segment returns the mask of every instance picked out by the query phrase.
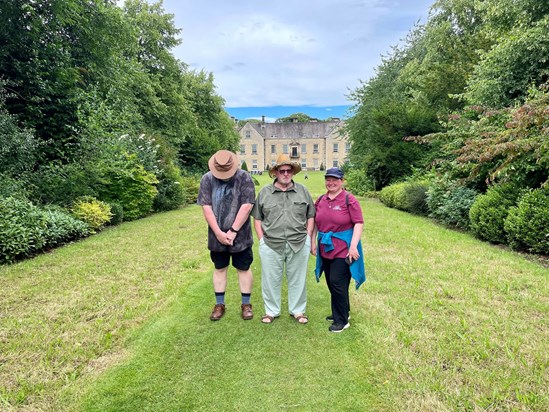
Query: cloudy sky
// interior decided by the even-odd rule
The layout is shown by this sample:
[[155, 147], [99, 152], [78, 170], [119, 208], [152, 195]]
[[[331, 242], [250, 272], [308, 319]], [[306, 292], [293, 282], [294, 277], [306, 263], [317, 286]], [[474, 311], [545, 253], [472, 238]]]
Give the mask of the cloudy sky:
[[331, 106], [352, 104], [345, 96], [360, 85], [360, 80], [367, 80], [374, 75], [382, 54], [388, 54], [391, 46], [399, 43], [417, 22], [425, 23], [432, 0], [278, 0], [268, 1], [246, 0], [163, 0], [165, 11], [174, 15], [175, 25], [181, 29], [182, 44], [173, 50], [174, 55], [194, 69], [203, 69], [214, 74], [217, 91], [226, 101], [226, 107], [313, 106]]

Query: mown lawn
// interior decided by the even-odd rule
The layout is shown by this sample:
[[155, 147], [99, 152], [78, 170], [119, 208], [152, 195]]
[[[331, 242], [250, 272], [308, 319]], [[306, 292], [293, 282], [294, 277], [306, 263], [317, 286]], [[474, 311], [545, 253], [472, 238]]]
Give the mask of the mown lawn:
[[[323, 279], [316, 284], [310, 263], [308, 290], [309, 325], [299, 325], [286, 315], [269, 325], [260, 324], [261, 309], [259, 260], [254, 261], [255, 282], [252, 300], [257, 318], [244, 322], [239, 317], [240, 299], [234, 270], [230, 271], [226, 316], [217, 323], [208, 319], [214, 300], [211, 282], [211, 265], [206, 247], [206, 226], [197, 205], [112, 228], [85, 240], [14, 265], [0, 267], [0, 410], [95, 411], [200, 411], [221, 410], [362, 411], [549, 410], [549, 270], [516, 254], [442, 227], [430, 221], [387, 208], [374, 200], [361, 200], [365, 216], [364, 242], [368, 280], [358, 292], [353, 291], [351, 328], [340, 334], [329, 334], [324, 317], [329, 313], [329, 295]], [[298, 174], [295, 180], [308, 185], [315, 197], [323, 191], [322, 173], [309, 174], [310, 180]], [[269, 180], [266, 174], [258, 178], [263, 185]]]

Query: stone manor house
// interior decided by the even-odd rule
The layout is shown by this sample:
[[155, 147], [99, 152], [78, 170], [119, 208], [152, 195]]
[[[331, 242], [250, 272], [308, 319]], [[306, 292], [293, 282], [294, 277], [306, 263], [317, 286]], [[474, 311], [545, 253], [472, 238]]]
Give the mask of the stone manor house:
[[263, 171], [275, 164], [278, 154], [287, 154], [291, 160], [299, 163], [304, 171], [323, 170], [332, 167], [341, 167], [347, 160], [350, 150], [350, 144], [343, 130], [344, 122], [338, 119], [327, 122], [322, 122], [314, 120], [308, 122], [274, 123], [266, 123], [264, 119], [260, 122], [248, 122], [239, 130], [240, 138], [240, 148], [239, 157], [241, 162], [246, 162], [249, 171]]

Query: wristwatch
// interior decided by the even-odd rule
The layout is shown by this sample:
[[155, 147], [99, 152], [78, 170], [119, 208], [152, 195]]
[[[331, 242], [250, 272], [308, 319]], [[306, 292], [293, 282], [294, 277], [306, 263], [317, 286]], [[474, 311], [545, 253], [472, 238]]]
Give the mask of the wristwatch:
[[238, 230], [235, 230], [232, 226], [229, 230], [234, 233], [237, 234], [238, 232]]

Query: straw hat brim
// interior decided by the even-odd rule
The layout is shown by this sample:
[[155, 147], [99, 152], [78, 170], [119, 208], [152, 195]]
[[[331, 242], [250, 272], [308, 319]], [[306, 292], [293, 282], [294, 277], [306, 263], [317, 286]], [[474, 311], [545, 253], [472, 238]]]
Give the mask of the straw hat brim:
[[287, 165], [292, 167], [294, 175], [298, 174], [302, 169], [299, 163], [286, 161], [283, 161], [272, 166], [269, 170], [269, 175], [272, 179], [276, 176], [275, 172], [277, 171], [280, 166]]

